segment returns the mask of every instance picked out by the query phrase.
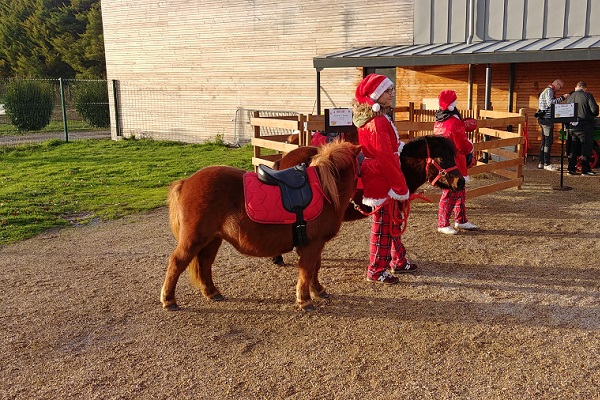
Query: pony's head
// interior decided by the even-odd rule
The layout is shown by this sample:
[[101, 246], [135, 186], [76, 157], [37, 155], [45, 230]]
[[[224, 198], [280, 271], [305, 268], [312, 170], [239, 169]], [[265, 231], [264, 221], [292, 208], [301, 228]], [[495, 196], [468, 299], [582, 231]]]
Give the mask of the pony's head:
[[[455, 148], [452, 141], [444, 137], [435, 135], [430, 135], [417, 138], [408, 142], [404, 147], [401, 154], [401, 161], [403, 172], [405, 168], [413, 174], [404, 174], [407, 180], [407, 184], [411, 193], [415, 191], [425, 179], [431, 184], [438, 187], [455, 191], [463, 189], [465, 184], [464, 178], [458, 169], [455, 163]], [[425, 168], [415, 168], [415, 164], [426, 162]], [[415, 175], [413, 171], [423, 171], [424, 177]]]
[[349, 142], [341, 141], [339, 142], [332, 142], [318, 148], [318, 153], [313, 157], [310, 165], [316, 167], [319, 173], [323, 190], [327, 198], [331, 200], [336, 210], [339, 210], [343, 201], [344, 210], [347, 203], [355, 191], [358, 178], [358, 155], [361, 149], [360, 145], [355, 145]]

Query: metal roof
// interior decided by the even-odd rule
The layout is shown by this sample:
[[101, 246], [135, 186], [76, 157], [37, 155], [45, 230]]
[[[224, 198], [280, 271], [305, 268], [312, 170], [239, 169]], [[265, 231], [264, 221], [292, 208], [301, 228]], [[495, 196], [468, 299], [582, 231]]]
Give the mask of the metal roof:
[[586, 60], [600, 60], [600, 36], [584, 36], [578, 37], [488, 41], [469, 43], [452, 43], [392, 46], [366, 47], [347, 50], [327, 55], [314, 57], [313, 64], [316, 69], [351, 67], [380, 67], [437, 65], [538, 62]]

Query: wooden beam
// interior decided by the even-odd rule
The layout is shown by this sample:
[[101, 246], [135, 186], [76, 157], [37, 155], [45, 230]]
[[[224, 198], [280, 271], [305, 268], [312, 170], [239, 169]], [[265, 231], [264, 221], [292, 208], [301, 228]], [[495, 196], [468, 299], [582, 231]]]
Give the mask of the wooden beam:
[[268, 118], [259, 118], [251, 117], [250, 122], [252, 126], [266, 127], [273, 128], [288, 129], [293, 131], [295, 130], [299, 130], [298, 121], [297, 117], [293, 120], [278, 119]]
[[512, 167], [515, 167], [523, 164], [523, 158], [516, 158], [514, 159], [507, 160], [485, 163], [481, 163], [475, 166], [468, 169], [469, 175], [475, 175], [479, 174]]
[[484, 142], [477, 142], [473, 144], [474, 148], [474, 151], [484, 151], [488, 149], [491, 149], [504, 147], [513, 146], [524, 143], [524, 137], [514, 137], [512, 138], [486, 141]]
[[477, 188], [471, 190], [467, 189], [467, 199], [477, 197], [497, 191], [507, 189], [513, 187], [519, 187], [523, 182], [523, 178], [518, 178], [520, 179], [515, 179], [501, 182]]
[[[292, 144], [279, 142], [270, 140], [265, 138], [251, 138], [251, 143], [253, 146], [270, 149], [286, 153], [295, 149], [298, 147], [296, 144]], [[257, 156], [257, 154], [254, 155]]]
[[262, 164], [267, 166], [271, 168], [273, 168], [275, 161], [268, 160], [260, 158], [257, 158], [253, 157], [252, 159], [252, 163], [255, 167]]

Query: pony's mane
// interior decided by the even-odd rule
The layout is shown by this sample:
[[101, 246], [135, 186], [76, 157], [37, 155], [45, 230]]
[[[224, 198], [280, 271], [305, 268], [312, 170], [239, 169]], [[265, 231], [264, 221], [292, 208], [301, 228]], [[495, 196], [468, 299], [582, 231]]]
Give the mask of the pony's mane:
[[334, 142], [321, 146], [317, 155], [313, 157], [310, 165], [319, 168], [319, 174], [321, 179], [321, 183], [324, 193], [333, 203], [336, 210], [340, 207], [338, 187], [337, 182], [339, 179], [339, 171], [345, 168], [353, 167], [356, 159], [354, 149], [356, 146], [349, 142], [342, 141], [340, 142]]
[[423, 141], [431, 145], [439, 144], [443, 147], [447, 147], [454, 151], [454, 146], [453, 142], [449, 139], [443, 136], [435, 135], [429, 135], [425, 136], [418, 137], [407, 142], [404, 147], [402, 151], [401, 156], [411, 157], [420, 156], [413, 153], [421, 149], [420, 145]]

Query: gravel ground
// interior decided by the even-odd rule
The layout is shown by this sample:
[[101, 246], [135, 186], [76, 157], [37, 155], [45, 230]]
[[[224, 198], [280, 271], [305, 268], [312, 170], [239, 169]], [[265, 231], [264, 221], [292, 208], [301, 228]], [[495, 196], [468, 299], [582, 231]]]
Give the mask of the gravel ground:
[[[468, 215], [482, 229], [446, 237], [435, 232], [436, 205], [414, 203], [404, 241], [411, 259], [419, 264], [418, 273], [402, 276], [399, 285], [383, 286], [365, 282], [369, 220], [345, 223], [339, 235], [325, 247], [321, 280], [331, 294], [331, 299], [318, 301], [316, 312], [302, 313], [294, 305], [295, 267], [274, 267], [269, 260], [242, 256], [224, 244], [214, 266], [215, 281], [226, 301], [208, 302], [182, 275], [177, 290], [180, 312], [162, 310], [159, 295], [168, 258], [176, 243], [169, 232], [166, 208], [116, 221], [52, 231], [26, 241], [0, 247], [1, 286], [0, 399], [215, 399], [600, 399], [600, 243], [600, 177], [565, 177], [564, 185], [574, 187], [571, 191], [552, 190], [560, 181], [560, 174], [536, 169], [532, 161], [526, 167], [523, 190], [511, 189], [467, 201]], [[286, 261], [294, 263], [295, 255], [287, 254]]]

